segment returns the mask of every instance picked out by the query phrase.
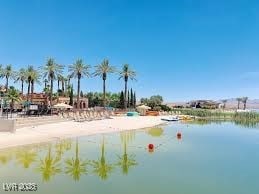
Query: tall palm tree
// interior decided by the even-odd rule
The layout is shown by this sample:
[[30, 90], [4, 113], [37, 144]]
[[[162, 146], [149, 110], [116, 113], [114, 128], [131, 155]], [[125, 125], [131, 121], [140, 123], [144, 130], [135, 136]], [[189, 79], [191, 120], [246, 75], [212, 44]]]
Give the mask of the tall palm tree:
[[238, 105], [237, 109], [241, 108], [240, 107], [240, 103], [242, 100], [243, 99], [239, 97], [237, 98], [236, 99], [238, 103]]
[[60, 83], [61, 81], [61, 87], [62, 95], [64, 95], [65, 91], [65, 86], [67, 79], [65, 76], [60, 75], [59, 78]]
[[93, 161], [92, 165], [93, 165], [94, 170], [93, 172], [99, 176], [102, 180], [106, 180], [108, 178], [109, 172], [110, 174], [113, 168], [114, 167], [110, 164], [108, 164], [105, 158], [105, 152], [104, 137], [103, 139], [101, 149], [101, 156], [97, 161]]
[[245, 110], [246, 109], [246, 105], [247, 103], [248, 97], [242, 97], [242, 101], [244, 105], [243, 109]]
[[79, 153], [78, 138], [76, 141], [75, 159], [73, 156], [71, 159], [66, 160], [66, 169], [65, 173], [70, 175], [75, 181], [79, 181], [79, 180], [81, 176], [82, 175], [87, 173], [86, 167], [87, 163], [86, 159], [85, 161], [80, 159], [79, 157]]
[[19, 81], [21, 82], [21, 93], [23, 96], [24, 85], [24, 81], [26, 81], [26, 70], [24, 68], [20, 68], [19, 72], [17, 73], [15, 83]]
[[33, 100], [34, 84], [36, 83], [40, 83], [39, 78], [40, 80], [40, 75], [38, 71], [31, 65], [30, 65], [25, 72], [25, 79], [26, 77], [25, 81], [26, 81], [28, 85], [27, 92], [27, 101], [29, 101], [30, 91], [31, 93], [31, 100], [30, 98], [31, 102]]
[[44, 181], [49, 181], [51, 177], [61, 172], [59, 161], [57, 158], [52, 156], [51, 151], [51, 145], [49, 145], [48, 152], [44, 159], [42, 160], [41, 158], [40, 162], [40, 166], [37, 169], [38, 171], [42, 173], [43, 182]]
[[12, 68], [12, 65], [10, 64], [6, 66], [2, 71], [1, 77], [4, 77], [6, 80], [6, 92], [8, 92], [9, 83], [9, 79], [13, 78], [15, 77], [15, 73]]
[[110, 73], [114, 73], [115, 71], [115, 67], [111, 66], [110, 65], [108, 60], [106, 59], [104, 59], [102, 63], [94, 67], [96, 68], [96, 69], [94, 73], [94, 76], [100, 76], [102, 78], [103, 82], [103, 105], [105, 108], [106, 104], [106, 84], [107, 74]]
[[26, 77], [26, 81], [28, 85], [27, 92], [27, 103], [29, 101], [30, 89], [31, 85], [31, 81], [33, 74], [33, 73], [35, 70], [31, 64], [30, 67], [29, 65], [25, 73]]
[[79, 108], [79, 104], [80, 88], [81, 79], [83, 76], [90, 77], [90, 73], [89, 71], [90, 67], [91, 66], [84, 64], [82, 59], [78, 59], [74, 64], [69, 66], [69, 72], [71, 73], [71, 77], [77, 78], [77, 108]]
[[53, 58], [49, 58], [47, 61], [47, 62], [42, 68], [44, 74], [43, 77], [48, 78], [49, 81], [50, 79], [50, 104], [52, 107], [52, 103], [53, 87], [53, 83], [56, 78], [57, 80], [58, 75], [62, 74], [63, 68], [63, 66], [56, 63]]
[[33, 70], [31, 73], [31, 101], [33, 101], [33, 99], [34, 87], [35, 83], [40, 83], [40, 78], [41, 78], [40, 74], [37, 70]]
[[136, 75], [136, 72], [130, 69], [129, 65], [128, 64], [124, 64], [122, 69], [119, 73], [120, 77], [118, 78], [121, 79], [123, 78], [125, 83], [124, 94], [124, 108], [127, 109], [127, 95], [128, 91], [127, 88], [128, 79], [135, 80], [137, 79], [135, 79]]

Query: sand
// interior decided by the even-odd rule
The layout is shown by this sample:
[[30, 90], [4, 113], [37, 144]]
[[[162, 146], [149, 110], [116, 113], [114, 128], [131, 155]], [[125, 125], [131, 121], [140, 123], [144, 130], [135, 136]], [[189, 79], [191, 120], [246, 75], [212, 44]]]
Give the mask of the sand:
[[161, 120], [161, 117], [157, 117], [147, 116], [143, 117], [113, 117], [113, 119], [109, 119], [101, 120], [86, 122], [80, 122], [68, 121], [37, 126], [21, 128], [14, 133], [2, 132], [0, 134], [0, 149], [24, 145], [46, 142], [62, 139], [80, 136], [95, 135], [93, 134], [108, 133], [117, 132], [127, 130], [131, 130], [151, 127], [165, 123], [165, 122]]

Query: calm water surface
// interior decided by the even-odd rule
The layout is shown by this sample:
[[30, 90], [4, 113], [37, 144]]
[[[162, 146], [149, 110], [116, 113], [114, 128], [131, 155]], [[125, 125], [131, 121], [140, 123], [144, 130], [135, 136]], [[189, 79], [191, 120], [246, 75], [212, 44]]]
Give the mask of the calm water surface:
[[[242, 127], [230, 123], [199, 125], [174, 123], [174, 124], [146, 130], [132, 131], [103, 135], [99, 135], [59, 141], [47, 144], [36, 145], [9, 149], [0, 151], [0, 193], [4, 192], [2, 188], [2, 183], [16, 182], [37, 183], [39, 194], [47, 193], [54, 194], [76, 193], [103, 194], [107, 193], [114, 194], [187, 194], [259, 194], [259, 129]], [[149, 143], [155, 144], [155, 148], [152, 153], [146, 148]], [[182, 139], [176, 139], [177, 131], [182, 131]]]

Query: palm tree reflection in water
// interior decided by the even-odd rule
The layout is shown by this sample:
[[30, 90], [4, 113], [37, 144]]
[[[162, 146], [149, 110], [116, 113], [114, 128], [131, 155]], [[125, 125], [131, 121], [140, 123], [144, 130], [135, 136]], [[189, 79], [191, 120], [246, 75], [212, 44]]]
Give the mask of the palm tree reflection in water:
[[123, 174], [126, 175], [127, 175], [130, 167], [135, 166], [138, 164], [135, 159], [135, 155], [133, 154], [129, 155], [127, 152], [127, 147], [130, 141], [131, 142], [135, 136], [135, 131], [125, 131], [127, 132], [123, 132], [120, 134], [123, 146], [123, 152], [122, 156], [118, 156], [119, 161], [118, 161], [117, 165], [120, 166], [121, 169]]
[[109, 173], [111, 173], [113, 169], [113, 165], [107, 163], [106, 159], [105, 158], [105, 151], [104, 136], [103, 138], [101, 148], [101, 155], [100, 159], [92, 161], [92, 164], [94, 169], [93, 173], [100, 177], [102, 181], [103, 180], [106, 180], [108, 177]]
[[72, 180], [79, 181], [80, 179], [80, 178], [83, 174], [87, 174], [86, 165], [87, 167], [87, 162], [86, 160], [84, 161], [79, 158], [79, 153], [78, 138], [76, 141], [76, 151], [75, 158], [73, 157], [70, 159], [66, 160], [66, 169], [65, 173], [69, 175], [74, 179]]
[[60, 173], [61, 171], [60, 167], [59, 160], [57, 157], [53, 157], [51, 153], [51, 145], [49, 145], [48, 152], [44, 159], [42, 160], [41, 158], [40, 162], [40, 166], [37, 170], [42, 173], [42, 177], [43, 181], [47, 181], [46, 182], [50, 181], [50, 178], [55, 175]]
[[36, 161], [37, 155], [36, 151], [32, 150], [19, 150], [16, 154], [16, 158], [17, 162], [23, 166], [25, 168], [29, 168], [33, 162], [34, 163]]

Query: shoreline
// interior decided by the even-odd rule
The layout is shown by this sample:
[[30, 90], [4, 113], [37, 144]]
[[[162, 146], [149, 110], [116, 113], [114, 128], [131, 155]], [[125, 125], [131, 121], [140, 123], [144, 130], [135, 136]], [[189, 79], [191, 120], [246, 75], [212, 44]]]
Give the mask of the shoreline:
[[148, 128], [160, 125], [167, 122], [161, 120], [161, 116], [153, 117], [155, 116], [148, 116], [130, 117], [125, 116], [121, 117], [114, 117], [111, 119], [99, 120], [87, 122], [81, 122], [67, 121], [36, 126], [26, 127], [18, 129], [15, 133], [3, 132], [0, 133], [0, 150], [13, 147], [14, 147], [43, 143], [52, 142], [52, 141], [83, 136], [87, 136], [99, 134], [114, 133], [124, 131], [142, 129]]

